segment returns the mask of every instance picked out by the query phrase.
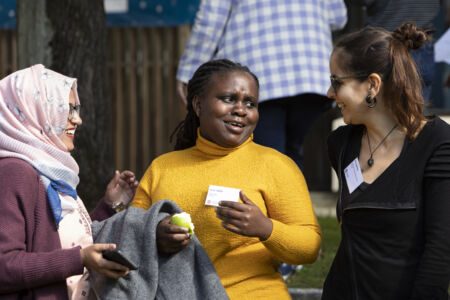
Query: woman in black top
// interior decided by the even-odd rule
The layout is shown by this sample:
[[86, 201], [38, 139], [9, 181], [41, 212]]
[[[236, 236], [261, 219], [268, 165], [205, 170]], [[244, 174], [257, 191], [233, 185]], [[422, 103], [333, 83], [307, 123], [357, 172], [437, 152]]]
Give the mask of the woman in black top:
[[421, 93], [421, 81], [409, 51], [418, 48], [427, 41], [427, 33], [410, 23], [401, 26], [393, 32], [374, 27], [369, 27], [343, 37], [336, 45], [330, 60], [331, 81], [328, 96], [335, 99], [337, 105], [341, 110], [346, 126], [341, 127], [331, 134], [328, 141], [330, 160], [339, 178], [340, 186], [337, 213], [342, 232], [341, 243], [324, 285], [322, 299], [396, 299], [446, 299], [450, 276], [450, 126], [437, 117], [423, 117], [424, 102]]

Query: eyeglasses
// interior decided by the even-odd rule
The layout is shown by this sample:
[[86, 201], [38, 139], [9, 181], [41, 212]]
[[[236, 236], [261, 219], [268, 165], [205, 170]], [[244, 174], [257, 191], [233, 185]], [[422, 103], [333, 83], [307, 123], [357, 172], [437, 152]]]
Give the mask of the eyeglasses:
[[71, 104], [69, 104], [69, 111], [68, 120], [70, 120], [70, 121], [74, 118], [75, 114], [76, 111], [79, 116], [80, 114], [80, 107], [81, 109], [80, 105], [76, 105], [74, 106]]
[[342, 84], [342, 80], [344, 79], [355, 78], [365, 78], [369, 76], [365, 74], [364, 75], [360, 74], [362, 75], [354, 75], [338, 77], [336, 75], [332, 75], [331, 74], [330, 79], [331, 84], [336, 94]]

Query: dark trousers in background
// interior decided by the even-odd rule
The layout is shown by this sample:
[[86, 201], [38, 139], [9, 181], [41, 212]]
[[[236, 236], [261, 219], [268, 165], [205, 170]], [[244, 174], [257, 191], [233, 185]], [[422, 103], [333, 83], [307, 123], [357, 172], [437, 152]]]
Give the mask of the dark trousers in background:
[[300, 169], [303, 164], [303, 141], [310, 128], [319, 117], [322, 112], [331, 104], [331, 100], [324, 96], [316, 94], [301, 94], [296, 96], [281, 98], [265, 101], [259, 104], [259, 121], [254, 133], [254, 141], [259, 144], [273, 148], [287, 155], [296, 162]]
[[[316, 94], [302, 94], [295, 96], [265, 101], [258, 104], [259, 116], [259, 121], [254, 133], [254, 141], [259, 144], [273, 148], [287, 155], [296, 162], [300, 169], [303, 167], [303, 142], [306, 135], [320, 115], [331, 103], [331, 100], [324, 96]], [[285, 280], [299, 267], [283, 263], [279, 269]]]

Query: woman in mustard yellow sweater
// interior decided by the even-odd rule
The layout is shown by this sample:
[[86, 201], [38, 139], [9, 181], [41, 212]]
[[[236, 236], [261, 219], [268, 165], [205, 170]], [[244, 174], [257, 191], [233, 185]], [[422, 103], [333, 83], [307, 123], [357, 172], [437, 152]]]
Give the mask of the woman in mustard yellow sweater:
[[[176, 151], [165, 154], [154, 160], [141, 180], [132, 205], [146, 209], [159, 200], [169, 199], [177, 203], [182, 210], [190, 214], [195, 225], [195, 233], [209, 256], [227, 292], [231, 299], [291, 299], [281, 275], [277, 270], [281, 261], [292, 264], [307, 264], [315, 261], [321, 242], [320, 230], [311, 203], [306, 183], [301, 172], [291, 159], [275, 150], [256, 144], [252, 141], [252, 134], [258, 121], [258, 79], [247, 68], [227, 60], [209, 61], [198, 68], [188, 85], [188, 114], [177, 136]], [[190, 237], [186, 228], [169, 224], [169, 217], [158, 224], [157, 233], [158, 250], [163, 254], [176, 253], [189, 243]], [[213, 191], [210, 185], [221, 186], [214, 191], [220, 193], [221, 187], [234, 188], [240, 190], [234, 199], [223, 192], [218, 200], [241, 200], [237, 202], [229, 201], [220, 201], [217, 207], [205, 205], [207, 196], [211, 198]]]

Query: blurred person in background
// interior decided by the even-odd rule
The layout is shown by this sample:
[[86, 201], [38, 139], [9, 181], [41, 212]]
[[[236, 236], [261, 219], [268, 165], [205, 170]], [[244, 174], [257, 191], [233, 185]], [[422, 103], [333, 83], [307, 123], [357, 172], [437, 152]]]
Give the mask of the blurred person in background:
[[410, 52], [415, 61], [417, 68], [422, 80], [422, 91], [424, 99], [428, 105], [431, 97], [431, 91], [433, 80], [435, 73], [434, 50], [432, 36], [435, 30], [432, 22], [439, 12], [442, 0], [351, 0], [347, 0], [347, 4], [352, 4], [364, 6], [367, 17], [366, 25], [376, 27], [381, 27], [390, 31], [394, 30], [406, 22], [410, 22], [415, 24], [420, 28], [424, 29], [428, 36], [427, 42], [423, 46]]

